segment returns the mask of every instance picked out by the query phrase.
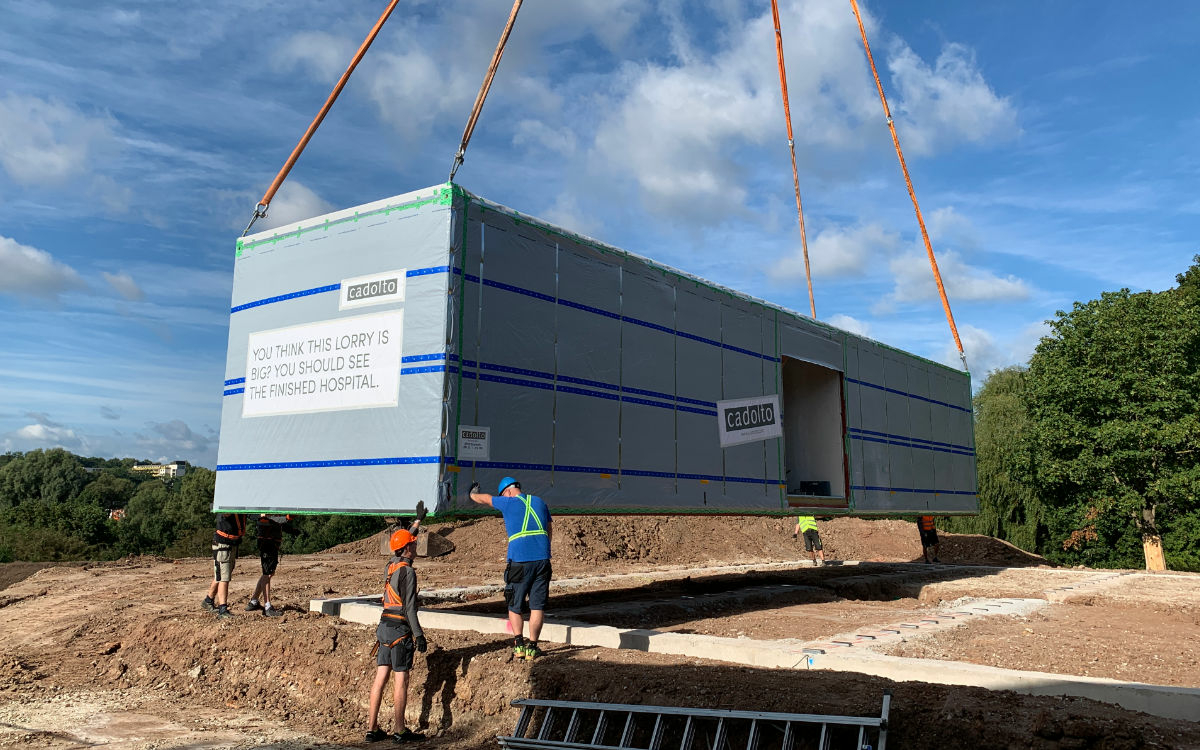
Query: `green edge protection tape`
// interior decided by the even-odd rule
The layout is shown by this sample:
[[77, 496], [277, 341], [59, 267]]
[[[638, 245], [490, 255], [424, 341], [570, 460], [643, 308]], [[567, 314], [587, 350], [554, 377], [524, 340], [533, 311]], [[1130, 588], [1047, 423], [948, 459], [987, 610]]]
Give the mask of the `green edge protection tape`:
[[355, 223], [362, 219], [368, 218], [379, 215], [389, 215], [392, 211], [410, 210], [429, 205], [449, 205], [453, 199], [454, 191], [453, 187], [443, 186], [438, 188], [433, 196], [426, 198], [406, 203], [383, 207], [361, 214], [357, 212], [353, 215], [332, 221], [326, 220], [319, 224], [308, 227], [300, 227], [290, 232], [251, 242], [238, 239], [238, 258], [243, 249], [251, 249], [259, 245], [268, 243], [275, 244], [285, 239], [296, 238], [313, 231], [322, 230], [326, 231], [331, 227], [346, 223]]

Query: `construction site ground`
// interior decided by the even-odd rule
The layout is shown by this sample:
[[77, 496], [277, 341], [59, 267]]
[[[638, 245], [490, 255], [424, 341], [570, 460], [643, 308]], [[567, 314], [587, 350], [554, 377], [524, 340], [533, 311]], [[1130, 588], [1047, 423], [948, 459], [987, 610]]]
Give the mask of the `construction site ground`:
[[[1026, 614], [971, 617], [952, 627], [908, 632], [891, 642], [853, 646], [898, 656], [1200, 689], [1200, 575], [1062, 569], [992, 538], [942, 533], [941, 565], [924, 565], [912, 522], [841, 519], [821, 524], [827, 559], [859, 563], [821, 567], [769, 565], [808, 559], [785, 519], [686, 517], [561, 517], [555, 520], [554, 581], [548, 614], [580, 622], [751, 639], [816, 642], [996, 599], [1038, 600]], [[286, 616], [274, 620], [242, 611], [259, 572], [256, 557], [240, 558], [230, 593], [235, 618], [221, 623], [198, 606], [212, 576], [209, 559], [140, 558], [101, 563], [0, 565], [0, 748], [362, 747], [367, 693], [373, 671], [374, 628], [307, 611], [311, 599], [378, 595], [384, 559], [377, 536], [318, 554], [284, 557], [273, 585]], [[429, 630], [430, 649], [413, 667], [409, 720], [429, 732], [428, 748], [495, 748], [494, 735], [511, 732], [517, 714], [510, 701], [529, 697], [808, 713], [878, 715], [883, 690], [893, 691], [889, 745], [903, 748], [1200, 748], [1200, 723], [1130, 711], [1108, 703], [867, 676], [853, 672], [754, 668], [723, 661], [622, 649], [546, 644], [547, 655], [534, 663], [514, 661], [505, 637], [464, 631]], [[421, 588], [426, 591], [468, 587], [462, 595], [422, 605], [502, 617], [504, 605], [495, 591], [504, 567], [504, 534], [498, 518], [432, 526], [455, 547], [449, 555], [417, 562]], [[381, 714], [389, 727], [390, 697]], [[732, 572], [710, 569], [749, 564]]]

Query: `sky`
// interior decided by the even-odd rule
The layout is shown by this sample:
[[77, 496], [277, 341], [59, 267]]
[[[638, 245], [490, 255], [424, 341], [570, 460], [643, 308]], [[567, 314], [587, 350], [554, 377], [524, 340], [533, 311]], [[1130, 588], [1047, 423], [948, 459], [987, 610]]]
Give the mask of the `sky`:
[[[0, 41], [0, 452], [60, 446], [84, 455], [185, 460], [215, 466], [235, 241], [260, 198], [386, 3], [381, 0], [213, 0], [197, 3], [6, 0]], [[1200, 211], [1199, 6], [1085, 1], [979, 3], [875, 2], [859, 4], [976, 386], [995, 368], [1026, 363], [1055, 312], [1115, 289], [1166, 290], [1200, 250], [1195, 230]], [[768, 0], [526, 0], [456, 181], [475, 194], [797, 311], [808, 312], [808, 302]], [[960, 368], [848, 0], [781, 0], [781, 22], [817, 319]], [[503, 0], [402, 0], [255, 231], [442, 183], [511, 4]]]

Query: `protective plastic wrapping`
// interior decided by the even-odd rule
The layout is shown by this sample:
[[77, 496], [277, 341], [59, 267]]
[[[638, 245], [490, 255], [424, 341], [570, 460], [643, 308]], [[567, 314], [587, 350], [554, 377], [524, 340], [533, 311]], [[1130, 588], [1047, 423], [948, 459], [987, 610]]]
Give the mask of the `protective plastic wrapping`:
[[[464, 495], [473, 479], [489, 490], [507, 474], [547, 500], [556, 513], [787, 513], [811, 507], [823, 513], [976, 512], [969, 376], [566, 231], [474, 196], [455, 185], [443, 185], [249, 237], [239, 243], [215, 508], [396, 514], [423, 502], [438, 513], [481, 513]], [[368, 393], [301, 411], [291, 397], [248, 409], [238, 379], [252, 376], [263, 341], [304, 349], [301, 333], [345, 328], [379, 371], [395, 353], [354, 328], [361, 321], [402, 327], [399, 372], [390, 382], [381, 369], [371, 386], [398, 392]], [[399, 269], [406, 275], [403, 293], [390, 296], [386, 282]]]

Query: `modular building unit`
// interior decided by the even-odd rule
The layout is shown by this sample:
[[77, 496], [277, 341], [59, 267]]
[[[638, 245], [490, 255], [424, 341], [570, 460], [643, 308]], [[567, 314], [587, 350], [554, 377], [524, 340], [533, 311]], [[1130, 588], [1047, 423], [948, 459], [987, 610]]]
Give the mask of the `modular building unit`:
[[512, 474], [559, 513], [695, 513], [784, 514], [812, 508], [823, 514], [974, 513], [977, 509], [969, 375], [836, 328], [523, 215], [446, 184], [252, 235], [238, 241], [214, 508], [218, 510], [399, 514], [423, 504], [439, 514], [483, 512], [464, 496], [474, 479], [493, 492], [500, 477]]

